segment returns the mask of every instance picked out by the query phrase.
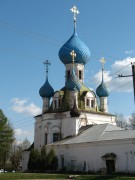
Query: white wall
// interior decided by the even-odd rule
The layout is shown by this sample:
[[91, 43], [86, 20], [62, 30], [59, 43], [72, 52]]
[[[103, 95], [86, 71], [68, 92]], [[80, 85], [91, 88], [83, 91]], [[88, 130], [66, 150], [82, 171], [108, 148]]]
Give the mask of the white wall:
[[48, 133], [48, 144], [54, 143], [53, 142], [53, 133], [55, 133], [53, 130], [53, 129], [57, 127], [57, 129], [56, 133], [60, 132], [61, 136], [62, 139], [68, 136], [77, 135], [81, 126], [93, 124], [98, 124], [109, 123], [115, 125], [115, 116], [102, 115], [98, 114], [90, 113], [81, 113], [80, 117], [71, 117], [70, 115], [70, 111], [66, 111], [68, 112], [56, 113], [46, 113], [38, 117], [36, 117], [35, 127], [35, 131], [34, 136], [35, 134], [34, 141], [34, 148], [40, 149], [44, 144], [45, 133]]
[[[122, 172], [135, 173], [135, 140], [116, 140], [114, 141], [89, 143], [78, 144], [70, 145], [62, 145], [52, 146], [55, 150], [59, 160], [59, 169], [61, 169], [61, 155], [63, 155], [65, 160], [65, 165], [67, 168], [67, 170], [83, 171], [83, 164], [85, 160], [86, 162], [86, 170], [89, 171], [99, 171], [103, 168], [106, 168], [106, 161], [102, 158], [101, 157], [105, 155], [107, 153], [115, 153], [116, 155], [115, 168], [116, 172]], [[73, 169], [73, 167], [73, 160], [75, 165]], [[52, 147], [48, 145], [48, 148]]]
[[23, 151], [22, 158], [22, 170], [23, 172], [27, 170], [27, 168], [29, 157], [30, 151]]

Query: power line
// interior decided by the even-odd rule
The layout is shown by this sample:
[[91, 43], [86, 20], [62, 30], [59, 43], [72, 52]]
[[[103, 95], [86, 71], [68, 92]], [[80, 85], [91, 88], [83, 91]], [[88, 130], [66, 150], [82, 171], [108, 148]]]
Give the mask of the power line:
[[19, 123], [20, 124], [14, 123], [14, 125], [18, 126], [19, 124], [19, 126], [25, 123], [25, 124], [31, 122], [32, 120], [33, 119], [29, 119], [29, 120]]
[[28, 116], [26, 117], [25, 117], [21, 119], [17, 120], [17, 122], [16, 121], [12, 121], [12, 123], [17, 123], [21, 121], [29, 118], [32, 118], [34, 116]]
[[127, 83], [116, 88], [110, 91], [110, 93], [118, 89], [131, 83], [132, 81], [132, 80]]
[[31, 124], [30, 124], [18, 127], [15, 129], [20, 129], [21, 127], [21, 129], [25, 127], [27, 127], [35, 124], [33, 123]]
[[[32, 31], [24, 29], [25, 28], [21, 28], [10, 24], [6, 22], [0, 21], [0, 24], [5, 26], [11, 30], [17, 32], [17, 33], [25, 35], [30, 36], [37, 39], [42, 41], [45, 42], [52, 44], [59, 47], [61, 43], [62, 44], [66, 42], [64, 42], [53, 38], [48, 37]], [[110, 57], [114, 59], [114, 58], [116, 59], [120, 59], [122, 58], [117, 58], [104, 53], [99, 52], [92, 50], [90, 51], [93, 52], [97, 54], [104, 55]], [[65, 48], [71, 50], [73, 49]]]
[[[118, 70], [111, 74], [110, 73], [110, 77], [121, 71], [126, 68], [130, 65], [131, 65], [131, 63], [122, 68]], [[104, 83], [107, 84], [113, 80], [117, 78], [118, 77], [115, 77], [110, 80]], [[96, 83], [95, 86], [99, 85], [99, 83]], [[106, 78], [108, 77], [104, 78], [104, 80], [108, 79]]]

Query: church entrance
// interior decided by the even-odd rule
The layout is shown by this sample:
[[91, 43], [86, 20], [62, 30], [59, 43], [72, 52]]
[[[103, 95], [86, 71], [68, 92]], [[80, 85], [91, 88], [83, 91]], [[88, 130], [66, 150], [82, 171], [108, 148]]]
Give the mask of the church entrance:
[[106, 172], [107, 174], [111, 174], [115, 172], [115, 166], [116, 154], [112, 153], [108, 153], [101, 157], [101, 159], [102, 157], [105, 162], [106, 164]]
[[108, 175], [109, 174], [111, 174], [115, 172], [115, 161], [113, 160], [106, 160], [106, 166]]

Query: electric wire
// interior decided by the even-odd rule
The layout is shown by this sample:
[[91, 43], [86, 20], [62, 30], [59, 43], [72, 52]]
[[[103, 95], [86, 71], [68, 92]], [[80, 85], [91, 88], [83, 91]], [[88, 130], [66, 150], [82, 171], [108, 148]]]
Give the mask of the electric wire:
[[18, 127], [15, 129], [20, 129], [21, 127], [21, 129], [25, 127], [28, 127], [33, 125], [34, 127], [34, 123], [30, 124]]
[[29, 120], [25, 121], [19, 122], [19, 124], [16, 122], [13, 123], [18, 126], [19, 126], [25, 123], [26, 124], [30, 122], [31, 120], [32, 122], [32, 116]]
[[19, 122], [33, 117], [34, 116], [27, 116], [21, 119], [17, 120], [17, 122], [15, 121], [10, 121], [13, 123], [19, 123]]
[[[111, 74], [110, 73], [110, 77], [111, 77], [117, 73], [123, 70], [129, 66], [130, 64], [131, 66], [131, 63], [118, 70]], [[119, 77], [115, 77], [110, 80], [104, 83], [104, 84], [108, 84], [109, 83], [113, 80]], [[96, 86], [100, 84], [101, 83], [98, 83], [94, 84], [94, 86]], [[108, 77], [104, 78], [104, 80], [108, 79], [106, 78]]]
[[134, 82], [132, 80], [130, 81], [129, 82], [118, 87], [110, 91], [110, 93], [117, 90], [118, 89], [131, 83], [132, 82]]
[[[25, 28], [21, 28], [10, 24], [6, 22], [0, 21], [0, 24], [5, 26], [13, 31], [14, 31], [21, 34], [29, 36], [33, 36], [32, 37], [42, 41], [46, 43], [49, 43], [54, 45], [60, 47], [60, 43], [62, 46], [63, 42], [64, 44], [65, 42], [52, 38], [48, 37], [32, 31], [24, 29]], [[114, 59], [120, 59], [122, 58], [117, 58], [104, 53], [99, 52], [92, 50], [90, 51], [93, 52], [96, 54], [104, 54], [104, 55]], [[66, 47], [66, 49], [71, 50], [73, 49], [70, 49]], [[108, 60], [110, 60], [109, 58]]]
[[[7, 23], [0, 21], [0, 24], [2, 24], [6, 26], [13, 31], [14, 31], [21, 34], [25, 35], [29, 36], [28, 35], [32, 36], [37, 39], [39, 40], [46, 41], [48, 43], [55, 44], [53, 45], [60, 46], [57, 44], [52, 42], [56, 41], [58, 43], [64, 43], [61, 41], [59, 41], [55, 39], [49, 38], [37, 33], [31, 31], [25, 30], [24, 30], [21, 28], [19, 28], [8, 23]], [[111, 76], [112, 76], [117, 73], [121, 71], [126, 68], [126, 67], [130, 65], [129, 63], [128, 65], [111, 74]], [[99, 52], [91, 50], [93, 52], [96, 54], [105, 54], [103, 55], [107, 56], [111, 58], [115, 58], [114, 57], [103, 53], [99, 53]], [[112, 90], [110, 92], [114, 91], [122, 87], [127, 85], [127, 84], [131, 83], [131, 81], [123, 85], [119, 86], [119, 87]], [[108, 83], [113, 80], [116, 78], [114, 78], [109, 81], [105, 83]], [[93, 56], [93, 55], [90, 57], [95, 57], [97, 56]], [[34, 56], [30, 56], [34, 58], [36, 57]], [[23, 121], [21, 124], [24, 123]], [[30, 124], [31, 125], [26, 125], [28, 126], [32, 125]], [[27, 121], [28, 122], [31, 120]], [[22, 125], [21, 127], [23, 127]], [[26, 127], [25, 125], [24, 127]]]

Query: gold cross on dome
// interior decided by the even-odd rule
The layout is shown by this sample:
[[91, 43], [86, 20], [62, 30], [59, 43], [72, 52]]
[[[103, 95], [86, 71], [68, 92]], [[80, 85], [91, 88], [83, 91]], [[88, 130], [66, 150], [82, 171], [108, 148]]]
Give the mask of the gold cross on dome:
[[44, 65], [46, 65], [46, 77], [48, 77], [48, 69], [50, 64], [51, 66], [51, 64], [47, 59], [46, 62], [43, 62]]
[[75, 60], [76, 54], [74, 50], [69, 54], [72, 56], [73, 65]]
[[80, 13], [79, 12], [76, 6], [74, 4], [73, 8], [69, 9], [72, 11], [70, 12], [73, 12], [74, 21], [76, 21], [76, 15]]
[[102, 69], [104, 69], [104, 65], [106, 62], [106, 61], [103, 57], [98, 61], [100, 61], [102, 65]]

